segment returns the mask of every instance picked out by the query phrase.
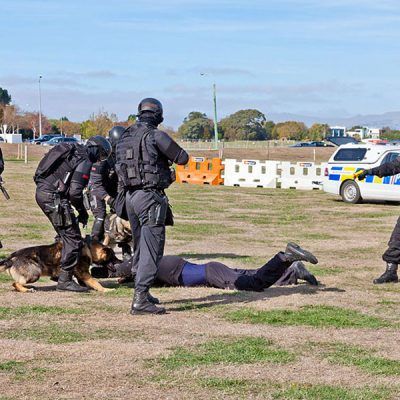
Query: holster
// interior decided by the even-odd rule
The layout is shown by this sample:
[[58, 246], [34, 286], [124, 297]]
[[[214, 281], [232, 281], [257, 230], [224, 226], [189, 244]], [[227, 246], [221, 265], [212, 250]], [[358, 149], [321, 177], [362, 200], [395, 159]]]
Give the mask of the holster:
[[153, 191], [153, 195], [156, 202], [153, 206], [149, 208], [148, 215], [148, 220], [149, 224], [156, 225], [165, 225], [166, 221], [167, 212], [169, 207], [168, 200], [167, 196]]
[[54, 195], [52, 204], [46, 204], [47, 211], [52, 223], [56, 227], [67, 227], [72, 225], [73, 221], [72, 222], [71, 210], [67, 199], [63, 199], [58, 195]]
[[90, 191], [86, 188], [83, 192], [83, 202], [85, 209], [89, 211], [91, 209], [90, 198]]
[[168, 226], [173, 226], [174, 224], [174, 217], [172, 209], [170, 204], [168, 204], [168, 206], [166, 216], [165, 225]]

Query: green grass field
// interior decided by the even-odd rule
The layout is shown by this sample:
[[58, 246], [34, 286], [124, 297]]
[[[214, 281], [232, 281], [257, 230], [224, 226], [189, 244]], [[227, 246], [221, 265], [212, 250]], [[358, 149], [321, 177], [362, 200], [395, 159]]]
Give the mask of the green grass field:
[[[117, 288], [109, 293], [72, 294], [55, 292], [55, 283], [45, 278], [34, 284], [37, 292], [24, 294], [13, 291], [9, 276], [0, 272], [0, 399], [160, 399], [194, 399], [383, 400], [400, 398], [400, 284], [376, 286], [371, 283], [385, 268], [381, 257], [400, 210], [396, 205], [378, 204], [347, 205], [322, 192], [177, 185], [173, 185], [168, 192], [175, 216], [176, 225], [167, 229], [166, 254], [178, 254], [194, 262], [216, 260], [233, 267], [257, 268], [277, 252], [283, 250], [288, 241], [295, 241], [316, 254], [320, 262], [315, 266], [308, 266], [322, 284], [316, 288], [303, 283], [288, 287], [272, 287], [260, 293], [229, 291], [207, 288], [153, 288], [152, 293], [161, 299], [168, 311], [168, 315], [131, 317], [128, 312], [131, 303], [132, 285], [119, 286], [114, 279], [103, 280], [104, 286]], [[4, 245], [0, 257], [24, 246], [50, 243], [55, 233], [35, 203], [32, 176], [36, 164], [8, 161], [4, 178], [12, 200], [8, 202], [0, 198], [0, 237]]]

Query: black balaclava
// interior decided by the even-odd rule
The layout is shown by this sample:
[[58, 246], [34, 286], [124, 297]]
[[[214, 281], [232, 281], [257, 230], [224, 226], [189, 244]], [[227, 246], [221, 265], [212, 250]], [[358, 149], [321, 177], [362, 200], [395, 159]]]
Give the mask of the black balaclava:
[[92, 163], [99, 161], [99, 150], [98, 146], [88, 146], [87, 148], [87, 152], [89, 159]]
[[139, 122], [142, 122], [152, 126], [156, 127], [163, 121], [163, 117], [160, 114], [149, 111], [143, 111], [138, 117]]

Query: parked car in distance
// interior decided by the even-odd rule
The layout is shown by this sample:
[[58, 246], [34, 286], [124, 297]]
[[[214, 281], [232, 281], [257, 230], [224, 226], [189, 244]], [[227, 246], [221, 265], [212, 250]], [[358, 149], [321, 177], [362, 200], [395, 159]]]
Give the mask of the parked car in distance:
[[59, 135], [51, 134], [45, 134], [47, 135], [43, 135], [36, 139], [34, 139], [30, 142], [33, 144], [41, 145], [41, 144], [50, 140], [53, 138], [60, 137]]
[[327, 142], [321, 141], [313, 141], [309, 142], [299, 142], [293, 145], [289, 146], [290, 147], [334, 147], [334, 145], [326, 143]]
[[46, 142], [42, 143], [43, 146], [53, 146], [58, 144], [67, 142], [68, 143], [77, 143], [78, 141], [76, 138], [72, 137], [55, 137]]

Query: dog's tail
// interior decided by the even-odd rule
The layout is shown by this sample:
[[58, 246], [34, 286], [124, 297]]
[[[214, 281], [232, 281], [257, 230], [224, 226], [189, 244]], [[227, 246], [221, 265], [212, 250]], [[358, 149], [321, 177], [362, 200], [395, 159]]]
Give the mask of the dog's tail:
[[8, 256], [10, 257], [0, 260], [0, 272], [4, 272], [8, 269], [13, 265], [12, 259], [12, 255]]

